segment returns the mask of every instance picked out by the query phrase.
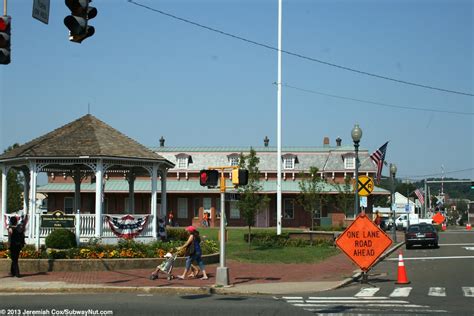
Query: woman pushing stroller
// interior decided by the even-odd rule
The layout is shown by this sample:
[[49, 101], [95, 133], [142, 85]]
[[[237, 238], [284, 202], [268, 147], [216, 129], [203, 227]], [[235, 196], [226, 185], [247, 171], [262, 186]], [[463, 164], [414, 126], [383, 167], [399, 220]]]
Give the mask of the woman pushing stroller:
[[180, 249], [185, 249], [186, 263], [185, 269], [182, 275], [177, 276], [178, 279], [184, 279], [190, 270], [192, 262], [194, 261], [198, 264], [201, 271], [203, 275], [200, 280], [207, 280], [208, 276], [205, 270], [204, 264], [202, 258], [202, 251], [200, 245], [201, 240], [198, 232], [194, 226], [189, 226], [185, 229], [189, 234], [188, 240], [186, 242]]

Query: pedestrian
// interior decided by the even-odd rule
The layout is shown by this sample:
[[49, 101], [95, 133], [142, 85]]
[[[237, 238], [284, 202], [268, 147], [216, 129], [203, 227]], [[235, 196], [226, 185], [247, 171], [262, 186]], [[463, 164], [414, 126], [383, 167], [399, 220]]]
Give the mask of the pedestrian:
[[379, 227], [380, 227], [382, 219], [379, 214], [379, 211], [376, 211], [375, 216], [374, 223]]
[[21, 250], [25, 246], [25, 241], [24, 228], [22, 224], [18, 224], [18, 220], [15, 216], [11, 216], [8, 228], [9, 246], [11, 257], [12, 262], [11, 263], [11, 268], [10, 273], [12, 277], [20, 278], [20, 273], [18, 261]]
[[201, 240], [199, 236], [199, 233], [194, 226], [189, 226], [185, 229], [189, 234], [188, 240], [186, 242], [179, 250], [185, 249], [186, 263], [185, 269], [182, 275], [178, 275], [178, 279], [185, 279], [191, 267], [192, 262], [194, 261], [198, 264], [203, 276], [199, 279], [203, 280], [207, 280], [208, 276], [205, 270], [204, 264], [202, 258], [202, 251], [200, 245]]
[[168, 222], [169, 226], [173, 227], [174, 222], [173, 220], [174, 216], [171, 210], [168, 215]]
[[203, 215], [203, 219], [202, 223], [204, 227], [209, 227], [209, 217], [207, 212], [204, 212]]
[[161, 240], [162, 241], [166, 241], [167, 239], [167, 234], [165, 225], [165, 221], [164, 220], [160, 218], [158, 222], [158, 233]]

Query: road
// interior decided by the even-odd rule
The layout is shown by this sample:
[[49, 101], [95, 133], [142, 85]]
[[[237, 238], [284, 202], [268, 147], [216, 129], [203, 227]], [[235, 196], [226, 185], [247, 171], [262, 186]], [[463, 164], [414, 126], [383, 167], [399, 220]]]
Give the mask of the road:
[[402, 285], [394, 284], [397, 280], [398, 266], [398, 252], [394, 253], [376, 266], [369, 273], [369, 284], [352, 284], [341, 289], [308, 295], [290, 295], [281, 297], [290, 304], [315, 313], [400, 314], [439, 314], [474, 315], [474, 231], [457, 231], [440, 232], [439, 249], [416, 247], [409, 250], [402, 249], [406, 272], [410, 284]]

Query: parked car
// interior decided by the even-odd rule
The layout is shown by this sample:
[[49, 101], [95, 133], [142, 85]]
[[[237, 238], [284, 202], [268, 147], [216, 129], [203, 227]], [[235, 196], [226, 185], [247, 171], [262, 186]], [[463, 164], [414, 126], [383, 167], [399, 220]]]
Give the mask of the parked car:
[[436, 249], [438, 246], [438, 234], [436, 228], [431, 224], [423, 223], [418, 224], [410, 225], [405, 233], [405, 239], [406, 249], [410, 249], [414, 245], [419, 245], [426, 246], [433, 245]]

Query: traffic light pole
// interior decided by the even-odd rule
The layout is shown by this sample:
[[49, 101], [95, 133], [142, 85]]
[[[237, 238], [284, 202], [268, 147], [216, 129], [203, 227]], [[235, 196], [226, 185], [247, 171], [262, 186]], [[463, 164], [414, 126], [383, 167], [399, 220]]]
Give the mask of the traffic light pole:
[[[239, 168], [236, 166], [230, 167], [226, 166], [224, 167], [210, 167], [207, 169], [214, 169], [220, 171], [220, 189], [221, 205], [220, 228], [220, 264], [216, 271], [216, 285], [223, 286], [227, 286], [230, 284], [229, 279], [229, 270], [225, 263], [225, 238], [226, 234], [225, 219], [225, 195], [226, 189], [225, 176], [224, 174], [225, 170], [230, 170]], [[233, 188], [232, 186], [228, 188]]]
[[4, 14], [2, 15], [6, 16], [7, 14], [7, 0], [4, 0], [3, 3]]

